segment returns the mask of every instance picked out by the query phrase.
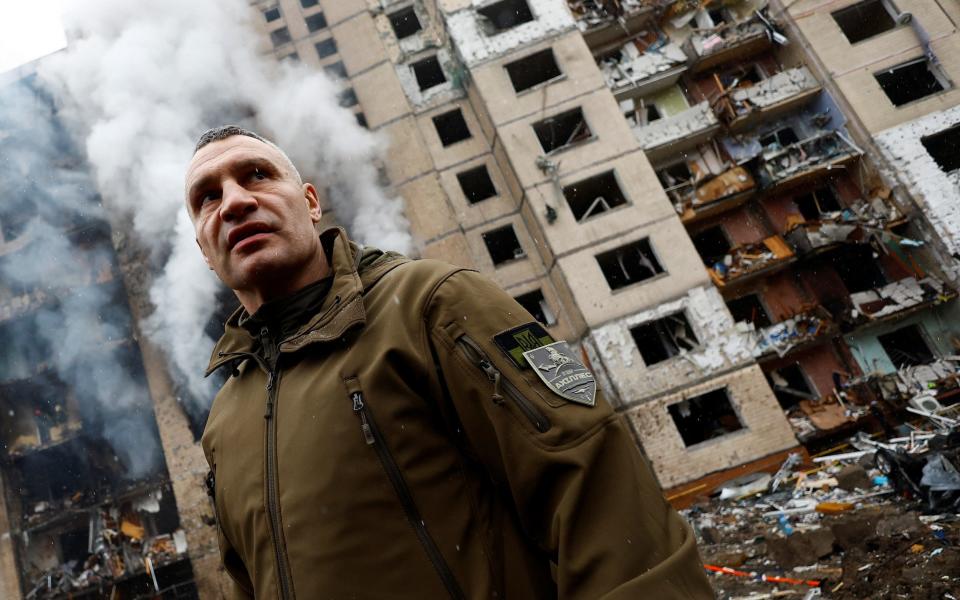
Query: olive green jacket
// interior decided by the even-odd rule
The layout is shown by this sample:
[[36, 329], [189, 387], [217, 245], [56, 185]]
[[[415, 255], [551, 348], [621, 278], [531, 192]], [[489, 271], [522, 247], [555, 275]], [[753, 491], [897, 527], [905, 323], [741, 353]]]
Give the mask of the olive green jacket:
[[234, 370], [214, 402], [201, 443], [211, 469], [222, 561], [235, 583], [235, 597], [320, 599], [559, 598], [699, 599], [713, 597], [689, 529], [667, 504], [622, 421], [599, 395], [594, 408], [569, 402], [549, 390], [530, 369], [521, 370], [492, 342], [495, 334], [534, 321], [530, 315], [502, 290], [477, 273], [432, 260], [412, 261], [395, 254], [357, 248], [340, 229], [332, 229], [320, 236], [332, 245], [333, 285], [321, 309], [295, 334], [280, 342], [278, 357], [265, 356], [262, 343], [238, 325], [241, 310], [230, 319], [208, 370], [229, 365]]

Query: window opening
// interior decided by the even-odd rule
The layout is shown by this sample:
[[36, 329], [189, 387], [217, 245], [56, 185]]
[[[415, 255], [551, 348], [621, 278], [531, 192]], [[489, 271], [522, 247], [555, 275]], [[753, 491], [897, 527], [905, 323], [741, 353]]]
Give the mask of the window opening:
[[319, 58], [325, 58], [337, 53], [338, 49], [335, 39], [331, 37], [314, 44]]
[[494, 35], [533, 20], [535, 20], [526, 0], [502, 0], [476, 10], [487, 35]]
[[934, 360], [934, 354], [927, 342], [919, 326], [913, 324], [876, 337], [878, 341], [897, 369], [901, 369], [908, 366], [916, 366], [928, 364]]
[[817, 189], [812, 192], [795, 197], [794, 201], [805, 220], [819, 220], [824, 213], [838, 212], [843, 210], [833, 190], [829, 187], [825, 186]]
[[631, 334], [644, 362], [648, 367], [678, 355], [683, 351], [689, 351], [694, 349], [700, 344], [684, 313], [681, 312], [645, 323], [630, 330]]
[[772, 322], [769, 315], [764, 307], [758, 294], [748, 294], [727, 302], [727, 305], [735, 322], [748, 322], [753, 324], [757, 328], [764, 328], [770, 326]]
[[334, 78], [346, 79], [348, 75], [344, 64], [341, 60], [323, 67], [325, 73]]
[[309, 31], [314, 32], [327, 27], [327, 21], [323, 12], [319, 12], [304, 18]]
[[743, 429], [743, 425], [736, 413], [730, 401], [726, 387], [697, 396], [691, 397], [669, 406], [668, 410], [679, 432], [684, 443], [687, 447]]
[[271, 44], [275, 47], [291, 42], [291, 36], [288, 29], [286, 27], [282, 27], [272, 31], [270, 33]]
[[597, 255], [596, 259], [607, 282], [611, 289], [614, 290], [651, 278], [664, 271], [652, 249], [648, 238], [644, 238], [637, 241]]
[[317, 5], [319, 0], [301, 0], [301, 6], [304, 8], [310, 8]]
[[263, 12], [264, 17], [266, 22], [272, 22], [281, 18], [281, 13], [279, 7], [273, 7]]
[[716, 9], [709, 9], [707, 12], [712, 23], [714, 27], [718, 27], [728, 22], [728, 18], [725, 10], [721, 8]]
[[460, 109], [456, 109], [436, 116], [432, 119], [442, 144], [445, 147], [470, 138], [471, 134]]
[[338, 102], [341, 107], [348, 108], [354, 106], [358, 104], [358, 99], [355, 92], [351, 87], [339, 93], [338, 98]]
[[851, 44], [864, 40], [890, 30], [896, 26], [895, 14], [884, 0], [866, 0], [830, 13], [843, 33]]
[[960, 169], [960, 123], [942, 131], [920, 139], [922, 144], [940, 168], [947, 173]]
[[281, 60], [286, 61], [295, 62], [299, 62], [300, 58], [299, 59], [299, 55], [297, 52], [293, 52], [283, 57]]
[[798, 142], [799, 138], [792, 127], [783, 127], [766, 134], [760, 137], [760, 144], [766, 149], [775, 148], [777, 147], [782, 148]]
[[768, 380], [778, 401], [782, 408], [789, 409], [797, 406], [800, 400], [815, 400], [819, 398], [815, 391], [808, 381], [799, 363], [794, 363], [780, 368], [771, 370], [767, 375]]
[[532, 125], [544, 152], [549, 153], [590, 138], [592, 134], [587, 124], [581, 109], [578, 108], [553, 116]]
[[492, 259], [494, 265], [498, 266], [506, 262], [524, 258], [526, 256], [519, 242], [512, 225], [508, 225], [503, 227], [483, 233], [482, 238]]
[[388, 16], [391, 26], [397, 38], [402, 39], [412, 36], [423, 28], [412, 6], [392, 13]]
[[705, 265], [710, 266], [723, 262], [725, 257], [731, 249], [731, 245], [722, 227], [718, 225], [703, 230], [696, 234], [691, 238], [696, 249], [700, 255]]
[[542, 290], [538, 289], [518, 296], [514, 299], [522, 306], [539, 322], [544, 325], [550, 326], [556, 323], [556, 318], [545, 299]]
[[365, 116], [362, 112], [357, 114], [356, 112], [355, 117], [357, 124], [364, 128], [368, 128], [368, 124]]
[[437, 56], [430, 56], [411, 65], [421, 92], [446, 82], [447, 80], [442, 69]]
[[518, 93], [560, 76], [561, 72], [556, 62], [554, 54], [550, 47], [544, 50], [505, 65], [505, 67], [514, 89]]
[[614, 171], [609, 171], [572, 184], [563, 188], [563, 193], [577, 221], [582, 222], [588, 218], [626, 204], [627, 201], [617, 181]]
[[473, 204], [497, 195], [497, 191], [490, 177], [487, 169], [485, 165], [479, 166], [457, 174], [457, 179], [464, 194], [468, 201]]
[[880, 288], [888, 283], [887, 279], [873, 256], [874, 249], [868, 245], [848, 245], [842, 247], [842, 252], [831, 263], [850, 294]]
[[875, 73], [875, 78], [891, 102], [898, 107], [944, 90], [945, 86], [928, 62], [926, 58], [921, 58]]

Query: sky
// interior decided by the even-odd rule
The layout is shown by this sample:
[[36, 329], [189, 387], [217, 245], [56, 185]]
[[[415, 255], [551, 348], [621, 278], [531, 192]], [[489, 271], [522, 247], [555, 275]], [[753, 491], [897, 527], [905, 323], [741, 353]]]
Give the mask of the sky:
[[49, 54], [65, 46], [66, 41], [62, 25], [60, 0], [0, 0], [0, 12], [3, 16], [0, 20], [0, 73], [8, 71], [22, 64]]

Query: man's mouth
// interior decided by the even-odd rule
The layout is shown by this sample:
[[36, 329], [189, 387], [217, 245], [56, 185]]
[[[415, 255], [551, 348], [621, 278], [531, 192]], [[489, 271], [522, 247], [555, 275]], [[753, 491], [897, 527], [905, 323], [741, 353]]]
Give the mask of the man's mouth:
[[227, 241], [229, 250], [233, 250], [239, 246], [248, 244], [264, 237], [273, 231], [267, 224], [260, 222], [251, 222], [232, 228], [228, 234]]

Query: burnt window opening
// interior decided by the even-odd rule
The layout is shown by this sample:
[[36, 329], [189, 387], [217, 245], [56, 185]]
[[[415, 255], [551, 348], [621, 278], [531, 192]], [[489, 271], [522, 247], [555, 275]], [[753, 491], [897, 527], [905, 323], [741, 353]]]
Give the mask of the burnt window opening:
[[691, 397], [669, 406], [668, 410], [680, 434], [685, 446], [689, 447], [711, 439], [718, 438], [737, 431], [743, 429], [743, 425], [731, 403], [726, 387], [697, 396]]
[[460, 186], [465, 196], [469, 203], [473, 204], [497, 195], [497, 191], [490, 177], [487, 169], [485, 165], [479, 166], [457, 174], [457, 178]]
[[646, 366], [650, 366], [667, 360], [683, 352], [695, 349], [700, 344], [684, 313], [680, 312], [656, 320], [645, 323], [630, 330], [635, 343]]
[[562, 74], [556, 62], [552, 48], [546, 49], [505, 65], [505, 67], [514, 89], [518, 93], [555, 78]]
[[272, 22], [277, 20], [281, 18], [281, 13], [279, 7], [274, 7], [263, 11], [263, 15], [266, 22]]
[[614, 290], [649, 279], [664, 272], [651, 246], [648, 238], [644, 238], [637, 241], [597, 255], [596, 259], [605, 278], [610, 288]]
[[921, 58], [889, 68], [874, 74], [876, 80], [894, 106], [898, 107], [923, 98], [944, 90], [945, 86], [941, 78], [926, 58]]
[[770, 326], [772, 323], [771, 319], [758, 294], [748, 294], [738, 298], [734, 299], [727, 302], [727, 306], [735, 322], [748, 322], [760, 329]]
[[588, 218], [626, 204], [627, 201], [618, 183], [614, 171], [609, 171], [572, 184], [563, 188], [562, 192], [567, 201], [576, 220], [581, 223]]
[[349, 88], [344, 90], [338, 94], [338, 102], [339, 106], [346, 108], [352, 107], [358, 104], [358, 99], [353, 88]]
[[931, 363], [935, 358], [934, 353], [928, 344], [919, 326], [913, 324], [876, 337], [891, 361], [898, 370], [908, 366], [917, 366]]
[[317, 5], [319, 0], [301, 0], [301, 7], [304, 8], [310, 8]]
[[327, 21], [323, 12], [319, 12], [305, 18], [305, 22], [309, 31], [310, 32], [314, 32], [327, 27]]
[[502, 0], [476, 10], [487, 35], [493, 35], [534, 20], [533, 15], [526, 0]]
[[589, 139], [592, 134], [580, 107], [548, 118], [533, 124], [533, 128], [545, 153], [549, 153], [564, 148], [581, 141]]
[[802, 216], [807, 220], [819, 220], [824, 213], [838, 212], [843, 210], [833, 190], [830, 187], [826, 186], [817, 189], [809, 193], [803, 194], [794, 198], [795, 203]]
[[800, 400], [815, 400], [819, 398], [798, 362], [777, 369], [773, 369], [766, 374], [775, 396], [783, 409], [790, 409], [798, 405]]
[[692, 181], [693, 175], [686, 161], [682, 161], [658, 170], [657, 174], [662, 186], [666, 190], [687, 184]]
[[436, 130], [443, 146], [446, 147], [470, 138], [471, 134], [462, 113], [461, 109], [454, 109], [454, 110], [438, 115], [432, 118]]
[[90, 555], [89, 548], [89, 539], [90, 533], [88, 527], [63, 532], [58, 535], [59, 549], [59, 560], [61, 564], [65, 564], [75, 561], [79, 565], [83, 565], [86, 560]]
[[274, 47], [277, 47], [291, 42], [292, 39], [288, 29], [285, 27], [281, 27], [281, 28], [271, 31], [270, 36], [271, 42]]
[[943, 172], [949, 173], [960, 169], [960, 123], [940, 132], [921, 138], [922, 144]]
[[725, 257], [729, 252], [732, 246], [726, 234], [721, 226], [717, 225], [703, 230], [695, 234], [691, 238], [693, 243], [697, 251], [701, 257], [705, 265], [710, 266], [723, 262]]
[[392, 13], [388, 15], [388, 19], [395, 34], [398, 39], [403, 39], [414, 35], [423, 28], [412, 6]]
[[713, 9], [708, 9], [707, 14], [714, 27], [718, 27], [729, 22], [730, 20], [729, 16], [726, 10], [722, 8], [717, 8]]
[[486, 246], [494, 265], [497, 266], [507, 262], [524, 258], [526, 256], [517, 237], [512, 225], [508, 225], [503, 227], [483, 233], [481, 236]]
[[355, 113], [355, 117], [357, 124], [364, 128], [368, 128], [368, 124], [364, 113]]
[[538, 289], [518, 296], [514, 299], [539, 322], [545, 326], [549, 326], [556, 323], [556, 317], [545, 299], [541, 290]]
[[848, 245], [843, 247], [839, 253], [835, 251], [830, 262], [850, 294], [879, 288], [889, 283], [885, 275], [873, 255], [874, 249], [868, 245]]
[[431, 56], [410, 65], [413, 71], [417, 81], [420, 91], [424, 91], [431, 88], [445, 83], [447, 79], [439, 62], [437, 56]]
[[783, 148], [798, 142], [799, 138], [792, 127], [783, 127], [766, 134], [760, 137], [760, 143], [765, 149], [770, 148]]
[[348, 76], [344, 63], [342, 61], [338, 61], [329, 65], [324, 66], [323, 69], [326, 74], [332, 77], [342, 79], [346, 79]]
[[321, 41], [315, 44], [315, 48], [317, 52], [318, 57], [322, 59], [337, 53], [338, 49], [335, 39], [331, 37]]
[[831, 15], [849, 42], [853, 44], [888, 31], [896, 27], [895, 13], [885, 0], [865, 0], [848, 7], [832, 12]]

